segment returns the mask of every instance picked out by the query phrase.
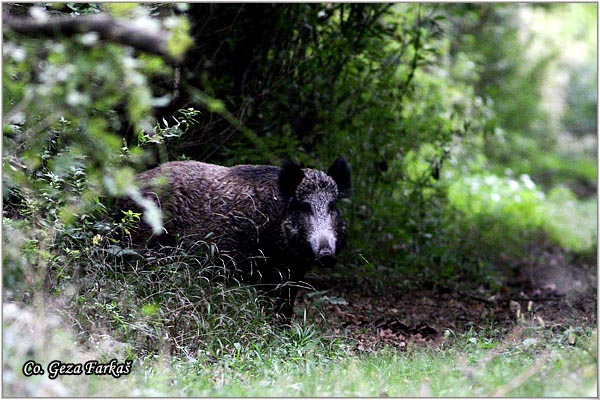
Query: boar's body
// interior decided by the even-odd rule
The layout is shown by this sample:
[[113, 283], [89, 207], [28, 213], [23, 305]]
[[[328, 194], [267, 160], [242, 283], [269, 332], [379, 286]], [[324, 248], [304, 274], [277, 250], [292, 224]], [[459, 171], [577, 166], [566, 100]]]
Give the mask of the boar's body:
[[[239, 166], [230, 168], [197, 162], [172, 162], [138, 175], [139, 182], [152, 184], [148, 187], [142, 188], [145, 197], [155, 200], [164, 213], [164, 221], [165, 233], [156, 238], [161, 242], [175, 244], [176, 237], [201, 240], [211, 232], [211, 240], [218, 244], [219, 250], [240, 255], [254, 255], [260, 240], [259, 232], [273, 232], [277, 230], [276, 221], [282, 218], [284, 206], [278, 196], [277, 180], [278, 168], [266, 166], [258, 168], [250, 166]], [[276, 248], [272, 242], [267, 244]]]
[[[262, 283], [279, 300], [278, 311], [285, 319], [291, 316], [297, 286], [280, 284], [300, 281], [311, 264], [315, 263], [325, 265], [333, 263], [345, 240], [346, 227], [334, 203], [337, 199], [346, 195], [350, 188], [350, 173], [345, 159], [339, 158], [327, 173], [309, 168], [302, 169], [297, 165], [287, 162], [282, 167], [249, 165], [227, 167], [192, 161], [170, 162], [138, 175], [143, 196], [154, 201], [163, 212], [165, 232], [149, 240], [172, 245], [182, 240], [204, 240], [208, 235], [217, 246], [220, 252], [232, 256], [245, 279]], [[150, 227], [143, 225], [133, 238], [137, 243], [150, 236]], [[120, 208], [140, 210], [133, 201], [125, 201]]]

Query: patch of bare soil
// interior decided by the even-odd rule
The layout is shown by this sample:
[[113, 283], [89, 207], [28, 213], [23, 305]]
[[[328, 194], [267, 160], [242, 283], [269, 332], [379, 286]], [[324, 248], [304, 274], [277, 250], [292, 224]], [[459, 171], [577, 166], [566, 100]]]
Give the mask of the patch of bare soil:
[[505, 337], [518, 322], [555, 332], [578, 326], [597, 326], [597, 269], [595, 265], [579, 264], [563, 265], [559, 256], [549, 254], [535, 262], [522, 266], [519, 278], [498, 289], [460, 285], [427, 289], [403, 289], [392, 280], [384, 284], [365, 281], [339, 280], [316, 275], [308, 275], [307, 280], [316, 291], [300, 291], [297, 302], [298, 309], [305, 310], [312, 320], [322, 320], [331, 335], [346, 338], [355, 343], [357, 351], [371, 351], [386, 345], [403, 350], [412, 345], [428, 345], [442, 342], [446, 337], [472, 329], [479, 331], [493, 329], [494, 334]]

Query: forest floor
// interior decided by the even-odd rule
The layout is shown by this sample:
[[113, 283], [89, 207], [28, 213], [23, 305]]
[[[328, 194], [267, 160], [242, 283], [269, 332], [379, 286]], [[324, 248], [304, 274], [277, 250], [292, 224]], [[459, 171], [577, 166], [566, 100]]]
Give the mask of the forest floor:
[[104, 332], [82, 347], [75, 345], [75, 336], [61, 324], [58, 316], [11, 302], [4, 305], [3, 358], [3, 392], [4, 396], [197, 397], [474, 397], [594, 397], [597, 392], [597, 353], [595, 329], [597, 321], [597, 271], [595, 262], [566, 256], [556, 249], [548, 249], [515, 269], [522, 272], [500, 287], [486, 287], [464, 280], [455, 284], [433, 284], [409, 282], [393, 278], [388, 270], [385, 284], [374, 278], [339, 278], [314, 272], [306, 278], [315, 290], [303, 290], [298, 297], [294, 329], [273, 331], [269, 341], [237, 345], [235, 354], [220, 353], [218, 357], [208, 357], [203, 353], [189, 357], [174, 357], [167, 354], [135, 358], [131, 373], [118, 378], [102, 375], [63, 375], [51, 380], [48, 375], [25, 376], [21, 373], [26, 359], [47, 366], [52, 359], [70, 363], [84, 363], [90, 360], [126, 360], [127, 348]]
[[317, 275], [309, 275], [307, 280], [317, 291], [300, 291], [297, 304], [314, 320], [321, 319], [327, 327], [327, 334], [356, 342], [356, 350], [372, 352], [386, 345], [405, 350], [410, 345], [423, 346], [438, 344], [459, 334], [471, 330], [487, 332], [498, 339], [508, 339], [517, 326], [533, 326], [553, 333], [562, 332], [572, 327], [595, 327], [597, 323], [597, 267], [588, 262], [569, 259], [557, 249], [544, 249], [535, 260], [519, 267], [520, 273], [499, 288], [475, 287], [466, 283], [451, 285], [425, 285], [418, 288], [395, 284], [391, 278], [387, 284], [374, 284], [368, 280], [337, 280]]

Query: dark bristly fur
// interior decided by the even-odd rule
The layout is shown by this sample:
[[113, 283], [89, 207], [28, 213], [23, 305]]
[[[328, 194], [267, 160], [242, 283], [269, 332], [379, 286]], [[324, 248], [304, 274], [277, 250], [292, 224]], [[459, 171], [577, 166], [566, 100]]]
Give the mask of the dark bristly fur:
[[[321, 265], [333, 264], [345, 240], [345, 224], [334, 204], [337, 199], [350, 195], [350, 171], [345, 159], [341, 156], [326, 173], [314, 169], [302, 168], [290, 162], [284, 162], [282, 168], [271, 166], [243, 165], [227, 167], [192, 161], [167, 163], [138, 175], [143, 196], [153, 200], [163, 210], [165, 233], [151, 238], [149, 227], [143, 224], [133, 238], [138, 244], [149, 237], [151, 242], [174, 244], [180, 238], [190, 237], [201, 239], [212, 233], [209, 240], [214, 241], [221, 252], [231, 255], [241, 269], [243, 277], [266, 285], [280, 301], [279, 313], [285, 318], [291, 317], [297, 288], [293, 285], [280, 285], [285, 283], [301, 281], [308, 267], [315, 262]], [[139, 211], [140, 207], [130, 200], [124, 200], [119, 208]]]

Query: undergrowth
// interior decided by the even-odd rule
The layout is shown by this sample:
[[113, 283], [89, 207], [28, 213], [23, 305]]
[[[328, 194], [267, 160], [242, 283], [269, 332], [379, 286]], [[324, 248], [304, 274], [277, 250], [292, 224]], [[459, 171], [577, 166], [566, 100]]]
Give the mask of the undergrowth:
[[538, 188], [528, 175], [524, 174], [517, 178], [509, 176], [502, 177], [492, 174], [468, 176], [457, 180], [449, 187], [448, 196], [449, 201], [464, 217], [462, 224], [464, 230], [474, 237], [469, 240], [474, 246], [472, 253], [483, 259], [491, 257], [515, 259], [524, 258], [529, 254], [531, 245], [543, 238], [550, 243], [561, 247], [565, 251], [584, 255], [596, 253], [597, 236], [596, 197], [586, 200], [577, 199], [570, 189], [563, 186], [554, 188], [547, 194]]
[[124, 213], [116, 220], [108, 207], [98, 201], [76, 220], [67, 225], [57, 218], [50, 225], [48, 217], [35, 217], [42, 214], [39, 204], [25, 204], [15, 200], [14, 212], [27, 218], [4, 218], [4, 300], [27, 306], [41, 305], [51, 311], [60, 314], [66, 324], [75, 329], [79, 343], [84, 345], [94, 341], [94, 337], [107, 336], [124, 349], [128, 360], [155, 354], [165, 354], [181, 357], [201, 357], [217, 359], [238, 354], [240, 350], [256, 343], [267, 343], [282, 334], [273, 320], [273, 305], [270, 298], [256, 286], [238, 280], [235, 261], [223, 254], [206, 238], [183, 241], [186, 245], [156, 249], [128, 247], [126, 237], [139, 221], [139, 215]]
[[[6, 303], [4, 307], [4, 395], [33, 396], [235, 396], [311, 396], [445, 396], [516, 396], [520, 397], [557, 396], [594, 396], [597, 389], [597, 333], [588, 328], [573, 327], [557, 333], [518, 323], [507, 335], [500, 335], [493, 329], [446, 335], [446, 339], [437, 345], [424, 347], [411, 345], [405, 353], [389, 348], [370, 353], [355, 353], [339, 340], [325, 340], [311, 327], [298, 325], [267, 340], [235, 345], [236, 352], [225, 354], [217, 359], [201, 354], [197, 356], [150, 354], [135, 359], [130, 373], [119, 378], [94, 375], [59, 376], [54, 381], [45, 376], [22, 377], [20, 360], [32, 359], [44, 366], [54, 359], [76, 363], [94, 359], [105, 362], [113, 358], [124, 359], [127, 351], [109, 336], [90, 338], [87, 346], [73, 345], [74, 335], [49, 309]], [[33, 330], [41, 340], [24, 342], [19, 338]]]

